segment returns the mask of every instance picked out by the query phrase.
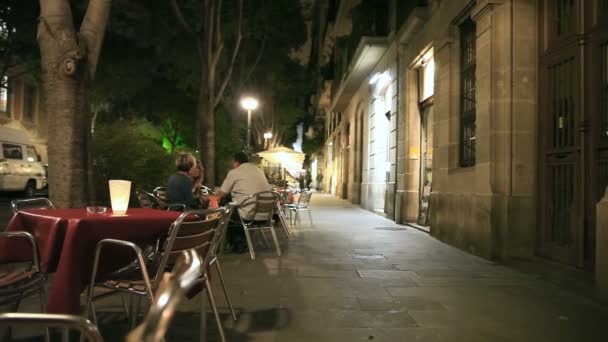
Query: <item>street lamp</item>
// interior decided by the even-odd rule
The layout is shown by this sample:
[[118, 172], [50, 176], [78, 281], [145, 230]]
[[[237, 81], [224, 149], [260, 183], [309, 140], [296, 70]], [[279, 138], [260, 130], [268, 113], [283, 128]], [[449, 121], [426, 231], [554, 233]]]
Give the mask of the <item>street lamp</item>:
[[241, 106], [246, 110], [247, 110], [248, 115], [247, 124], [247, 146], [251, 146], [251, 112], [257, 108], [259, 103], [257, 99], [253, 97], [247, 96], [248, 97], [243, 97], [240, 102]]
[[272, 138], [272, 136], [273, 136], [271, 132], [267, 132], [262, 136], [264, 136], [265, 144], [265, 148], [268, 149], [268, 140]]

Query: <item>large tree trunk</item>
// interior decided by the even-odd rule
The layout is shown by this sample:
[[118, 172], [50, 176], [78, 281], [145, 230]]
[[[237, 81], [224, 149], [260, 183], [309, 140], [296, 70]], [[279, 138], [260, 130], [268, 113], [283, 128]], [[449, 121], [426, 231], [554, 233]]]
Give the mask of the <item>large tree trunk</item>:
[[49, 119], [48, 149], [49, 163], [49, 188], [51, 201], [58, 207], [81, 207], [87, 204], [91, 195], [87, 179], [91, 174], [90, 148], [91, 142], [90, 132], [91, 112], [89, 96], [109, 11], [110, 0], [91, 0], [79, 34], [74, 28], [69, 0], [40, 0], [41, 13], [38, 26], [38, 40], [40, 48], [42, 65], [45, 103]]
[[198, 111], [199, 132], [197, 138], [197, 143], [202, 162], [204, 163], [205, 173], [205, 182], [208, 186], [212, 187], [216, 185], [215, 154], [214, 115], [214, 111], [213, 107], [210, 103], [209, 98], [204, 89], [201, 89], [197, 111]]

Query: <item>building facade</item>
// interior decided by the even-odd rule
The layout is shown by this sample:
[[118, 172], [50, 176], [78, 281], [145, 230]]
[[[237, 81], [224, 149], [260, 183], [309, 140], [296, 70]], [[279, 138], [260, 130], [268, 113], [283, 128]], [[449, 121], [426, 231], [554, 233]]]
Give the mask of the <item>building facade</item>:
[[44, 164], [48, 163], [47, 148], [47, 117], [44, 109], [41, 90], [33, 76], [19, 68], [16, 68], [9, 71], [8, 75], [3, 76], [0, 89], [0, 125], [20, 130], [30, 137], [35, 146], [36, 150]]
[[[608, 28], [601, 18], [608, 13], [608, 2], [603, 0], [574, 0], [570, 1], [526, 0], [374, 1], [337, 1], [335, 23], [349, 22], [350, 30], [326, 30], [325, 51], [332, 51], [327, 63], [333, 71], [325, 82], [319, 107], [326, 117], [326, 190], [401, 223], [409, 223], [427, 230], [436, 238], [483, 257], [501, 260], [516, 257], [538, 256], [596, 273], [599, 285], [608, 288], [608, 279], [602, 280], [608, 269], [608, 234], [601, 223], [603, 210], [599, 204], [608, 183], [606, 146], [608, 107]], [[364, 20], [356, 11], [362, 11], [377, 18]]]

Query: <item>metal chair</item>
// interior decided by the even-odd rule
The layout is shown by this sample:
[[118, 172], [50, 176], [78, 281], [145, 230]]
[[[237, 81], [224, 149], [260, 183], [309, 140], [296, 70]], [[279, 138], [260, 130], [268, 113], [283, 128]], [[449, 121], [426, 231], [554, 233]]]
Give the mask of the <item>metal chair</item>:
[[25, 199], [15, 200], [11, 201], [11, 210], [13, 215], [22, 210], [33, 209], [55, 209], [55, 207], [49, 199], [45, 198], [34, 198], [30, 199]]
[[246, 208], [246, 210], [252, 209], [250, 216], [245, 218], [240, 215], [241, 223], [243, 227], [250, 253], [251, 259], [255, 260], [255, 253], [251, 237], [251, 232], [256, 231], [260, 231], [264, 240], [267, 244], [266, 236], [264, 234], [264, 230], [270, 230], [276, 250], [277, 256], [281, 256], [281, 248], [274, 228], [273, 217], [279, 198], [277, 192], [268, 191], [264, 191], [249, 196], [237, 206], [239, 209]]
[[37, 244], [33, 235], [27, 232], [19, 231], [14, 232], [0, 232], [0, 239], [17, 238], [26, 239], [32, 247], [32, 256], [31, 265], [26, 269], [14, 271], [0, 271], [0, 305], [16, 304], [17, 310], [22, 299], [36, 294], [40, 294], [40, 305], [41, 311], [45, 312], [45, 283], [47, 278], [45, 274], [41, 272], [39, 254]]
[[288, 239], [290, 239], [292, 235], [292, 228], [285, 214], [285, 205], [288, 204], [289, 198], [289, 193], [285, 192], [275, 192], [279, 198], [276, 204], [276, 212], [279, 218], [282, 227], [284, 232]]
[[43, 327], [47, 329], [52, 328], [62, 328], [62, 340], [67, 341], [69, 337], [69, 330], [77, 330], [87, 341], [94, 342], [104, 342], [97, 327], [88, 320], [79, 316], [52, 314], [24, 313], [5, 313], [0, 315], [0, 326], [23, 326], [29, 328], [36, 326]]
[[137, 197], [139, 203], [142, 208], [159, 209], [160, 209], [159, 203], [157, 202], [155, 197], [153, 194], [146, 191], [142, 189], [136, 189], [136, 193]]
[[157, 187], [153, 190], [152, 194], [158, 198], [164, 201], [166, 201], [166, 188], [164, 187]]
[[[182, 213], [171, 226], [158, 252], [158, 258], [153, 267], [154, 273], [149, 272], [144, 256], [140, 248], [131, 242], [109, 239], [101, 240], [97, 246], [94, 260], [93, 269], [87, 297], [86, 312], [86, 318], [91, 314], [93, 322], [97, 322], [94, 305], [95, 301], [113, 294], [120, 293], [135, 296], [139, 301], [143, 298], [155, 303], [152, 292], [159, 287], [163, 275], [167, 268], [175, 264], [177, 258], [184, 250], [195, 249], [203, 258], [203, 272], [199, 278], [198, 283], [206, 293], [214, 314], [222, 342], [226, 340], [206, 271], [212, 258], [212, 252], [216, 250], [221, 228], [227, 218], [225, 208], [206, 210], [193, 210]], [[106, 247], [111, 245], [129, 247], [137, 256], [139, 273], [137, 277], [122, 278], [118, 275], [112, 279], [104, 279], [97, 283], [101, 252]], [[201, 297], [201, 341], [204, 337], [205, 309], [205, 302]], [[134, 328], [138, 310], [135, 306], [131, 305], [130, 312], [131, 324]], [[96, 297], [95, 291], [96, 286], [111, 290]], [[215, 217], [218, 213], [220, 218], [206, 219], [209, 215]]]
[[290, 211], [290, 218], [293, 212], [293, 224], [301, 223], [301, 219], [299, 213], [300, 212], [305, 210], [308, 214], [311, 226], [314, 226], [312, 216], [310, 210], [310, 202], [312, 195], [312, 191], [302, 191], [297, 202], [293, 204], [288, 204], [284, 206]]
[[[165, 187], [158, 187], [154, 189], [152, 193], [147, 193], [147, 196], [153, 203], [158, 209], [165, 210], [180, 211], [184, 212], [189, 208], [185, 204], [177, 203], [172, 204], [168, 204], [166, 200], [166, 191]], [[138, 197], [139, 199], [139, 194]]]
[[46, 291], [45, 287], [47, 278], [46, 274], [41, 271], [39, 253], [36, 241], [33, 235], [28, 232], [18, 231], [16, 232], [0, 232], [0, 239], [26, 239], [30, 245], [32, 250], [31, 253], [32, 257], [31, 264], [27, 268], [14, 271], [0, 270], [0, 306], [9, 305], [15, 305], [15, 311], [18, 311], [21, 301], [25, 298], [38, 294], [40, 302], [40, 311], [45, 313], [46, 299]]
[[182, 256], [177, 262], [173, 268], [172, 273], [165, 273], [156, 293], [152, 304], [143, 322], [135, 329], [130, 332], [126, 338], [126, 342], [159, 342], [164, 341], [164, 337], [176, 310], [179, 304], [187, 293], [199, 280], [203, 271], [203, 261], [194, 249], [190, 249], [182, 252]]
[[[163, 341], [165, 335], [177, 307], [187, 292], [199, 280], [202, 269], [202, 261], [195, 250], [187, 250], [182, 253], [171, 273], [165, 273], [157, 291], [155, 295], [155, 300], [142, 324], [130, 332], [126, 339], [127, 342], [138, 342], [143, 341], [158, 342]], [[78, 331], [85, 340], [95, 342], [102, 342], [103, 339], [95, 325], [88, 320], [79, 316], [50, 314], [20, 313], [0, 314], [0, 325], [13, 326], [19, 325], [28, 327], [41, 326], [47, 328], [62, 328], [62, 340], [68, 341], [70, 329]]]
[[223, 273], [220, 266], [219, 257], [223, 252], [223, 247], [225, 243], [227, 228], [231, 217], [233, 212], [236, 207], [235, 203], [229, 203], [226, 207], [225, 218], [223, 221], [218, 233], [218, 237], [216, 245], [211, 248], [210, 253], [211, 258], [209, 261], [209, 267], [215, 265], [216, 271], [217, 271], [221, 286], [232, 316], [235, 321], [237, 320], [236, 314], [234, 309], [229, 295], [227, 289], [224, 278]]

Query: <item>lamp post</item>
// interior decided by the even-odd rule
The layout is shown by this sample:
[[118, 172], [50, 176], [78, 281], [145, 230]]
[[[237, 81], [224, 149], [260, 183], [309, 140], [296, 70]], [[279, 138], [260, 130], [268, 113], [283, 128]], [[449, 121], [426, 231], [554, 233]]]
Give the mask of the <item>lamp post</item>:
[[247, 146], [250, 147], [251, 145], [251, 112], [257, 108], [259, 103], [257, 99], [256, 99], [252, 97], [248, 96], [243, 98], [242, 98], [240, 103], [242, 107], [246, 110], [247, 110], [248, 115], [247, 122]]
[[272, 138], [272, 136], [273, 136], [271, 132], [266, 132], [265, 134], [264, 132], [265, 148], [266, 149], [268, 149], [268, 140]]

